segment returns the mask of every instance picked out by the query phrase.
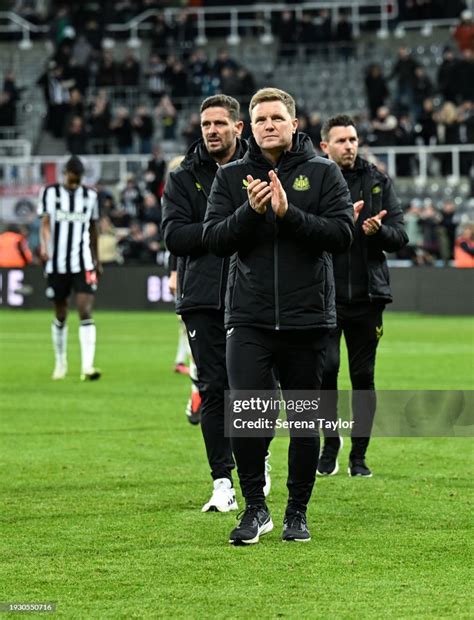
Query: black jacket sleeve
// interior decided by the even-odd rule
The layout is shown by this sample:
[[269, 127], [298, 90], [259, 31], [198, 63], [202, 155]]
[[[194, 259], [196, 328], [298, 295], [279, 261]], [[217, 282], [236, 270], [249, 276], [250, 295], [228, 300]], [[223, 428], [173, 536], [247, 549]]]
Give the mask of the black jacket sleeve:
[[265, 221], [265, 215], [259, 214], [251, 208], [247, 200], [235, 209], [231, 194], [224, 171], [219, 169], [214, 180], [208, 202], [203, 231], [203, 243], [211, 253], [221, 257], [230, 256], [243, 247], [248, 247], [249, 239], [257, 226]]
[[387, 176], [383, 186], [382, 205], [382, 209], [388, 212], [382, 220], [382, 226], [376, 234], [369, 237], [369, 242], [373, 247], [375, 246], [379, 249], [390, 253], [398, 251], [408, 243], [408, 236], [405, 230], [402, 210], [391, 180]]
[[162, 211], [162, 230], [167, 249], [176, 256], [184, 256], [196, 254], [201, 254], [205, 251], [202, 241], [202, 222], [196, 222], [193, 206], [192, 199], [186, 189], [183, 180], [184, 171], [179, 170], [169, 175], [163, 196]]
[[326, 167], [324, 172], [319, 199], [318, 211], [320, 216], [305, 212], [290, 203], [287, 212], [279, 224], [289, 230], [294, 238], [310, 246], [317, 253], [324, 251], [335, 253], [341, 253], [347, 250], [351, 245], [354, 229], [353, 205], [348, 187], [338, 167], [334, 164]]

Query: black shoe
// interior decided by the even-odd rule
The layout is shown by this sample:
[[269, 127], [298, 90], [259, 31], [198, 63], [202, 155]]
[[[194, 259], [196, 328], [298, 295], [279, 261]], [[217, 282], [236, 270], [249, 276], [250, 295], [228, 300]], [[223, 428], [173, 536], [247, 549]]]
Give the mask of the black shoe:
[[229, 543], [236, 545], [254, 544], [259, 542], [259, 537], [273, 530], [273, 523], [270, 515], [265, 505], [249, 505], [243, 512], [239, 513], [237, 518], [241, 518], [240, 524], [230, 533]]
[[348, 474], [352, 477], [360, 476], [363, 477], [372, 477], [372, 472], [367, 466], [364, 458], [354, 458], [349, 461]]
[[331, 476], [337, 474], [339, 470], [339, 466], [337, 458], [339, 453], [343, 447], [343, 437], [326, 438], [318, 463], [317, 475], [322, 476]]
[[308, 542], [311, 540], [311, 536], [307, 526], [306, 517], [306, 513], [302, 511], [290, 509], [287, 509], [284, 519], [282, 537], [283, 541]]

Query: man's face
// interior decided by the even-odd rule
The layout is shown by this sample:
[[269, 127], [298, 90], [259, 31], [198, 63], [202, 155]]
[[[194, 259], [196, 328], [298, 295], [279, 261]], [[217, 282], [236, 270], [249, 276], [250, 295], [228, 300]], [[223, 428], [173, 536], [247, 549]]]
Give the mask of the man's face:
[[327, 143], [323, 140], [320, 144], [323, 151], [328, 155], [329, 159], [333, 161], [342, 169], [351, 169], [354, 165], [358, 150], [358, 139], [357, 132], [354, 126], [335, 126], [330, 129]]
[[234, 122], [231, 118], [228, 110], [222, 107], [213, 107], [205, 109], [201, 114], [201, 130], [203, 139], [207, 150], [212, 157], [217, 160], [224, 158], [234, 152], [236, 145], [236, 138], [241, 136], [243, 125], [243, 121]]
[[280, 101], [269, 101], [260, 103], [253, 108], [251, 118], [253, 136], [262, 151], [275, 152], [282, 152], [291, 148], [294, 133], [295, 133], [298, 123], [297, 119], [293, 119], [284, 104]]
[[75, 191], [79, 186], [81, 182], [81, 177], [78, 175], [74, 173], [67, 171], [65, 171], [65, 187], [71, 191]]

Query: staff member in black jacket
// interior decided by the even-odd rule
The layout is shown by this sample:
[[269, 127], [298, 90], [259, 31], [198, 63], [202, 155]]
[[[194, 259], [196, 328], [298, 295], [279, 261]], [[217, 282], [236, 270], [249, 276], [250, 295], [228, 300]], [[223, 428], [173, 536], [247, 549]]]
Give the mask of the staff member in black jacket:
[[[226, 300], [227, 366], [231, 390], [271, 390], [273, 386], [273, 367], [277, 369], [282, 390], [314, 390], [320, 387], [328, 331], [336, 325], [332, 262], [328, 252], [344, 252], [350, 245], [354, 223], [353, 208], [347, 186], [338, 167], [328, 160], [316, 156], [310, 138], [298, 133], [294, 99], [288, 94], [273, 87], [257, 91], [251, 101], [250, 110], [253, 136], [250, 140], [249, 150], [243, 158], [219, 169], [209, 198], [204, 227], [204, 241], [211, 251], [220, 256], [234, 256], [230, 267], [228, 293]], [[240, 523], [230, 534], [232, 544], [249, 544], [258, 542], [259, 536], [272, 530], [273, 524], [264, 499], [264, 462], [266, 450], [265, 437], [233, 437], [233, 447], [246, 508]], [[314, 486], [320, 439], [314, 434], [306, 437], [291, 437], [289, 446], [288, 501], [284, 522], [283, 539], [306, 541], [311, 538], [306, 523], [306, 509]]]
[[202, 138], [190, 146], [183, 163], [168, 177], [163, 198], [163, 217], [162, 224], [166, 245], [170, 252], [178, 257], [177, 273], [176, 312], [181, 315], [186, 325], [191, 349], [198, 373], [198, 386], [201, 397], [201, 425], [214, 488], [211, 498], [202, 508], [202, 512], [213, 511], [226, 512], [237, 509], [231, 473], [234, 465], [229, 439], [224, 437], [224, 393], [228, 386], [225, 359], [224, 299], [228, 272], [228, 259], [218, 258], [207, 251], [202, 242], [202, 230], [208, 195], [218, 167], [243, 155], [246, 149], [245, 143], [239, 140], [244, 125], [240, 118], [240, 105], [234, 98], [224, 95], [208, 97], [201, 105], [201, 122]]
[[[340, 340], [343, 332], [348, 350], [350, 376], [353, 390], [353, 412], [352, 447], [349, 457], [349, 475], [370, 477], [372, 473], [364, 462], [375, 410], [374, 378], [376, 349], [383, 331], [382, 314], [386, 304], [392, 301], [388, 269], [384, 252], [394, 252], [399, 250], [409, 241], [404, 228], [402, 211], [391, 180], [373, 165], [358, 156], [358, 136], [354, 121], [348, 115], [339, 115], [330, 118], [323, 124], [321, 148], [339, 167], [349, 187], [354, 205], [356, 224], [353, 243], [348, 251], [333, 257], [334, 273], [336, 286], [337, 328], [331, 332], [327, 351], [322, 389], [333, 391], [328, 397], [326, 419], [337, 418], [337, 378], [340, 362]], [[326, 438], [318, 466], [318, 475], [332, 475], [338, 472], [337, 455], [343, 443], [336, 432]]]

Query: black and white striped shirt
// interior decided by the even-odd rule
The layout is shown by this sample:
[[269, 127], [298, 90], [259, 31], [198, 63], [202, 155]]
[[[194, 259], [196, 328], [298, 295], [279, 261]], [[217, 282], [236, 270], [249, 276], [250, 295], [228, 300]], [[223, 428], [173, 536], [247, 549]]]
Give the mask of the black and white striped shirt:
[[48, 251], [49, 259], [46, 265], [46, 274], [57, 273], [62, 274], [93, 270], [95, 268], [92, 256], [89, 231], [91, 221], [99, 218], [97, 191], [80, 185], [75, 191], [70, 191], [60, 184], [46, 186], [41, 191], [37, 213], [41, 216], [48, 215], [50, 219], [51, 235]]

